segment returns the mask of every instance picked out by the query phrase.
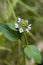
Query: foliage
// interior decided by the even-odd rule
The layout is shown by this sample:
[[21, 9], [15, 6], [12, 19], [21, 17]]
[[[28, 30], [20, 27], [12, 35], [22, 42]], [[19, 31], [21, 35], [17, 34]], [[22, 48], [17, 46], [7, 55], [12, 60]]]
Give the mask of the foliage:
[[[25, 60], [26, 60], [25, 56], [29, 58], [27, 59], [31, 61], [33, 58], [35, 63], [37, 65], [40, 63], [40, 64], [43, 63], [41, 56], [42, 56], [40, 52], [37, 48], [37, 43], [38, 45], [37, 41], [38, 43], [40, 39], [40, 42], [43, 38], [43, 0], [26, 0], [28, 1], [24, 0], [0, 0], [0, 55], [1, 59], [0, 57], [1, 63], [0, 64], [3, 65], [7, 64], [8, 65], [27, 65]], [[27, 29], [25, 28], [30, 24], [32, 24], [32, 28], [31, 31], [27, 32], [26, 31], [22, 33], [19, 32], [19, 28], [16, 29], [15, 27], [15, 23], [17, 23], [17, 20], [19, 17], [22, 18], [22, 22], [23, 21], [20, 25], [20, 27], [23, 27], [23, 29]], [[29, 20], [28, 24], [24, 22], [28, 19]], [[31, 45], [32, 44], [34, 45]]]

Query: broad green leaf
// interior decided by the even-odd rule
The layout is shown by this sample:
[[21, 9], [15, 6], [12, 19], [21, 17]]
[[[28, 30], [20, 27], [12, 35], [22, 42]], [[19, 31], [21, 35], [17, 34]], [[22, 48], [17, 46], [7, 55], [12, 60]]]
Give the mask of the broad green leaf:
[[12, 41], [16, 41], [21, 38], [19, 37], [21, 36], [18, 31], [14, 31], [11, 29], [6, 25], [2, 23], [0, 23], [0, 32], [2, 32], [6, 38]]
[[17, 31], [17, 29], [15, 27], [14, 22], [9, 22], [11, 23], [8, 22], [7, 24], [12, 30]]
[[39, 51], [36, 47], [37, 46], [31, 45], [27, 46], [24, 50], [24, 52], [28, 58], [32, 60], [32, 59], [37, 63], [41, 63], [42, 57], [41, 59], [41, 55]]
[[12, 50], [3, 46], [0, 46], [0, 50], [6, 50], [11, 52]]

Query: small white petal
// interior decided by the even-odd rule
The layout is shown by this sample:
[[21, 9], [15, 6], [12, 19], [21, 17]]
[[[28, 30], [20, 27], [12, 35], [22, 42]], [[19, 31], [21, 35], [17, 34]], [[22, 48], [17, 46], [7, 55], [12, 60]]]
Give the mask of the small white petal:
[[19, 28], [19, 27], [18, 23], [15, 23], [15, 28]]
[[25, 21], [28, 25], [28, 20], [26, 20]]
[[30, 27], [32, 24], [27, 25]]
[[31, 27], [28, 27], [28, 30], [31, 30]]
[[17, 22], [20, 23], [22, 21], [21, 17], [20, 19], [19, 17]]
[[27, 27], [26, 32], [29, 32], [28, 28]]
[[28, 25], [28, 30], [31, 30], [31, 24]]
[[24, 33], [23, 28], [19, 28], [19, 32], [22, 33], [23, 31]]

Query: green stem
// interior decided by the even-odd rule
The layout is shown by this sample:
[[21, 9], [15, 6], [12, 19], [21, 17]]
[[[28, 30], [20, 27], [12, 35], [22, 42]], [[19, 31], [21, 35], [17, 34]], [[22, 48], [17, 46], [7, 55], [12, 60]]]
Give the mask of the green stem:
[[19, 53], [18, 58], [18, 65], [20, 65], [20, 61], [21, 49], [21, 42], [22, 41], [18, 40], [18, 48], [19, 52], [17, 53]]
[[32, 37], [32, 39], [36, 41], [37, 40], [35, 36], [30, 32], [28, 32], [28, 35]]
[[10, 1], [11, 0], [7, 0], [10, 7], [15, 20], [16, 20], [16, 16], [12, 5]]
[[[28, 48], [28, 43], [26, 33], [25, 31], [24, 34], [27, 46]], [[26, 65], [26, 61], [25, 63], [26, 57], [24, 53], [23, 52], [24, 60], [24, 65]]]
[[20, 0], [18, 2], [18, 3], [27, 9], [33, 13], [37, 16], [40, 16], [34, 9], [24, 3]]
[[24, 47], [25, 49], [25, 41], [24, 34], [22, 34], [21, 43], [22, 41], [22, 49], [23, 53], [22, 51], [23, 55], [23, 65], [26, 65], [25, 58]]
[[27, 46], [28, 46], [28, 43], [26, 33], [24, 31], [24, 34]]

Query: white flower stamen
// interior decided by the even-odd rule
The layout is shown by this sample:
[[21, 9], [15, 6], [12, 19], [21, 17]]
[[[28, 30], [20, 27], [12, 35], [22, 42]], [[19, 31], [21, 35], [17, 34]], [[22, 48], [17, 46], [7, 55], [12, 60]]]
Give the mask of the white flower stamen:
[[19, 28], [19, 24], [17, 23], [15, 23], [15, 28]]
[[19, 28], [19, 32], [21, 33], [24, 32], [23, 28]]

